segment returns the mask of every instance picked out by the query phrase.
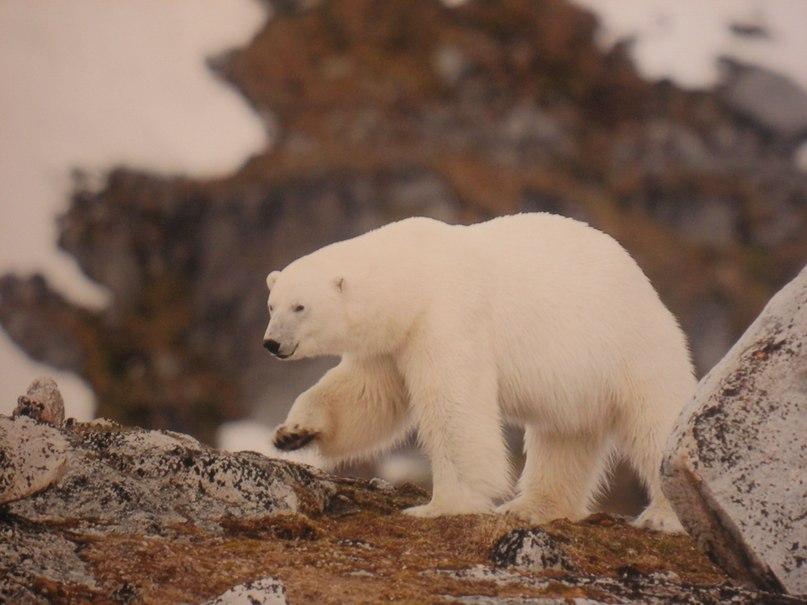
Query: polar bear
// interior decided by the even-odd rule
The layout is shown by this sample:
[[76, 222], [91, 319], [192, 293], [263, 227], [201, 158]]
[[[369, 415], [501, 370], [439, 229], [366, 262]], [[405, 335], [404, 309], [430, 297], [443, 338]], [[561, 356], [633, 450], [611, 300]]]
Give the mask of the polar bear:
[[426, 218], [410, 218], [320, 249], [267, 276], [269, 317], [263, 345], [278, 358], [289, 360], [325, 355], [341, 356], [341, 362], [298, 398], [273, 438], [277, 448], [293, 451], [312, 442], [327, 461], [364, 458], [396, 443], [414, 426], [431, 462], [433, 479], [432, 501], [404, 512], [421, 517], [491, 511], [496, 501], [511, 492], [511, 472], [502, 426], [509, 422], [524, 426], [526, 463], [514, 498], [497, 509], [539, 524], [560, 517], [579, 519], [585, 515], [607, 469], [612, 449], [618, 450], [635, 468], [650, 493], [651, 503], [634, 523], [655, 530], [680, 531], [681, 527], [659, 486], [663, 446], [680, 411], [695, 389], [693, 369], [684, 334], [634, 260], [614, 239], [584, 223], [543, 212], [502, 217], [471, 226], [450, 225]]

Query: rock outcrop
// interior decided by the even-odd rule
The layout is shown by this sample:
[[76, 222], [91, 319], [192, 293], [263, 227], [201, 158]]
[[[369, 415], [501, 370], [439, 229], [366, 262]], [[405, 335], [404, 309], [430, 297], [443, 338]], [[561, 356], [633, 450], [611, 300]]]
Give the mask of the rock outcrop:
[[807, 267], [769, 302], [762, 313], [725, 357], [701, 382], [693, 401], [684, 412], [669, 443], [663, 469], [663, 487], [685, 527], [703, 549], [735, 577], [767, 589], [785, 590], [793, 594], [807, 594], [807, 367]]
[[18, 397], [18, 404], [13, 412], [12, 416], [26, 416], [38, 421], [57, 426], [61, 426], [65, 418], [64, 402], [54, 380], [47, 377], [42, 377], [35, 380], [28, 389], [25, 395]]
[[[248, 452], [224, 453], [205, 446], [188, 436], [168, 431], [127, 428], [105, 419], [86, 423], [67, 422], [60, 429], [24, 416], [0, 418], [0, 432], [42, 430], [62, 448], [38, 450], [43, 467], [63, 465], [63, 472], [37, 491], [0, 505], [0, 602], [29, 603], [266, 603], [427, 602], [554, 603], [571, 598], [588, 603], [797, 603], [781, 594], [749, 590], [731, 583], [697, 550], [689, 537], [648, 532], [602, 514], [575, 524], [561, 519], [541, 528], [525, 527], [508, 515], [463, 515], [427, 520], [399, 514], [402, 508], [426, 501], [426, 494], [419, 488], [334, 476], [309, 467]], [[3, 453], [17, 467], [27, 454], [23, 449], [8, 448]]]
[[63, 474], [66, 461], [67, 443], [56, 429], [43, 424], [39, 424], [26, 416], [11, 418], [0, 416], [0, 504], [20, 499], [45, 489]]
[[787, 142], [794, 142], [807, 136], [807, 91], [786, 77], [763, 68], [748, 66], [729, 61], [723, 61], [727, 74], [720, 88], [720, 95], [730, 107], [745, 117], [756, 122], [763, 128]]
[[287, 463], [248, 452], [229, 454], [207, 448], [191, 437], [168, 431], [152, 431], [125, 428], [110, 422], [91, 422], [72, 426], [47, 438], [70, 445], [48, 453], [52, 459], [65, 465], [60, 480], [52, 488], [9, 506], [8, 512], [38, 523], [69, 523], [76, 528], [89, 531], [98, 530], [145, 534], [170, 535], [173, 526], [191, 522], [195, 527], [208, 531], [220, 529], [221, 520], [233, 516], [244, 524], [278, 513], [315, 513], [346, 506], [341, 492], [331, 478], [312, 468]]

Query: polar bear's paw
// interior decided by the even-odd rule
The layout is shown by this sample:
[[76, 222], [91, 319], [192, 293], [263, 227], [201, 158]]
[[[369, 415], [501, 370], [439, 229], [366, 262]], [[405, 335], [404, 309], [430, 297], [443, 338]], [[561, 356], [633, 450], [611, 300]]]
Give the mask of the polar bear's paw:
[[490, 512], [490, 507], [483, 504], [458, 503], [450, 504], [430, 502], [426, 504], [407, 508], [402, 511], [405, 515], [422, 518], [432, 518], [447, 515], [474, 514], [486, 513]]
[[545, 524], [556, 519], [565, 518], [573, 521], [578, 520], [586, 516], [585, 511], [578, 511], [562, 510], [552, 507], [548, 507], [544, 504], [542, 499], [534, 499], [520, 496], [497, 507], [495, 513], [501, 514], [511, 515], [528, 522], [537, 525]]
[[634, 527], [656, 531], [671, 533], [683, 533], [684, 529], [675, 513], [668, 506], [656, 507], [651, 504], [638, 518], [631, 522]]
[[277, 429], [273, 438], [273, 445], [278, 449], [286, 451], [297, 450], [307, 445], [313, 440], [319, 436], [319, 431], [314, 430], [302, 427], [297, 423], [292, 425], [282, 425]]

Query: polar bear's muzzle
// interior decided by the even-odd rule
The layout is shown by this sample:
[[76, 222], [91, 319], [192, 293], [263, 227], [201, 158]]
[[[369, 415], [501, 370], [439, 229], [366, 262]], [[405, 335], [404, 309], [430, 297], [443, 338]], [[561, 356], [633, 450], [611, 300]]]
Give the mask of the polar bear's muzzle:
[[292, 356], [296, 351], [298, 345], [295, 345], [290, 353], [285, 353], [281, 352], [281, 345], [278, 341], [271, 339], [265, 339], [263, 342], [263, 346], [273, 355], [281, 359], [285, 359]]
[[278, 355], [280, 348], [280, 343], [272, 339], [267, 339], [263, 341], [263, 345], [270, 353], [274, 355]]

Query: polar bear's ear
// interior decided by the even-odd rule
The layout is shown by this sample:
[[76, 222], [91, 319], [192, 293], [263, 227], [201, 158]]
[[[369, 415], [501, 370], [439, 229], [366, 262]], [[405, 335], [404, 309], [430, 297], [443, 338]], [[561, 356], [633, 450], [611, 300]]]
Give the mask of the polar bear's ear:
[[279, 271], [273, 271], [269, 273], [266, 279], [267, 288], [271, 291], [280, 273]]
[[345, 281], [343, 276], [339, 276], [335, 278], [334, 277], [333, 283], [338, 292], [343, 292], [344, 290]]

